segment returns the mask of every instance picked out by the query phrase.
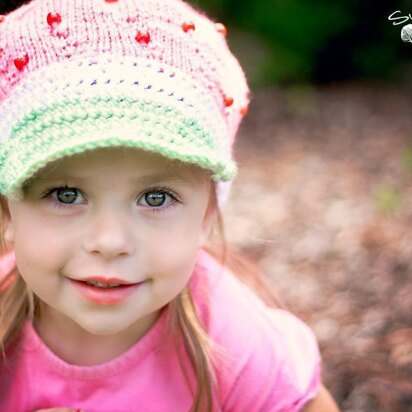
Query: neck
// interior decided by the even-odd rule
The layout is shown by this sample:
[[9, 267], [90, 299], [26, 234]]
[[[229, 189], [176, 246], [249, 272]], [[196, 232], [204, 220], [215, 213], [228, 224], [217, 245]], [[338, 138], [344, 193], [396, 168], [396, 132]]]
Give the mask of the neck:
[[63, 314], [57, 312], [48, 306], [42, 303], [40, 313], [33, 321], [33, 326], [44, 343], [54, 354], [67, 363], [82, 366], [91, 366], [101, 364], [114, 359], [129, 349], [142, 338], [156, 321], [160, 313], [151, 314], [146, 317], [124, 331], [115, 334], [107, 335], [96, 335], [89, 332], [84, 329]]

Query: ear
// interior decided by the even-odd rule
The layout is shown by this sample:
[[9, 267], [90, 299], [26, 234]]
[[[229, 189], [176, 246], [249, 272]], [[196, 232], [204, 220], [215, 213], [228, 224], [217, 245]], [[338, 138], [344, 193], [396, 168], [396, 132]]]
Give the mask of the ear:
[[3, 238], [6, 243], [11, 244], [14, 242], [14, 229], [9, 208], [8, 201], [6, 198], [0, 195], [0, 226], [1, 232], [0, 234]]

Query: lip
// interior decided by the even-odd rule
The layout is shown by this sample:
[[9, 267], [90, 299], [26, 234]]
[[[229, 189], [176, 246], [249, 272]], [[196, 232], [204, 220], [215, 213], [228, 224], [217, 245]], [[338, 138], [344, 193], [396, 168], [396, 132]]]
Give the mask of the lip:
[[[112, 305], [120, 303], [124, 301], [141, 287], [144, 282], [132, 284], [126, 284], [124, 283], [120, 286], [106, 289], [100, 288], [86, 284], [84, 281], [69, 279], [70, 282], [76, 290], [80, 294], [86, 299], [94, 303], [105, 305]], [[87, 278], [96, 281], [103, 281], [95, 279], [102, 279], [104, 278]], [[112, 283], [120, 283], [117, 279], [116, 282], [111, 278]]]

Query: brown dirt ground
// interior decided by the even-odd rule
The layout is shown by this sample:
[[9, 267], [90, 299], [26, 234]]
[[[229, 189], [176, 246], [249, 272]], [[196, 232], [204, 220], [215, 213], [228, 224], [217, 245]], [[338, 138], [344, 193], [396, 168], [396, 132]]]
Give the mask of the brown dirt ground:
[[275, 88], [254, 94], [249, 114], [241, 128], [235, 154], [239, 162], [240, 172], [233, 186], [230, 200], [223, 210], [228, 243], [257, 261], [282, 296], [288, 307], [310, 325], [318, 337], [324, 361], [324, 381], [344, 412], [412, 412], [412, 284], [411, 280], [412, 232], [412, 93], [397, 87], [379, 84], [352, 84], [323, 88], [297, 87], [287, 90]]

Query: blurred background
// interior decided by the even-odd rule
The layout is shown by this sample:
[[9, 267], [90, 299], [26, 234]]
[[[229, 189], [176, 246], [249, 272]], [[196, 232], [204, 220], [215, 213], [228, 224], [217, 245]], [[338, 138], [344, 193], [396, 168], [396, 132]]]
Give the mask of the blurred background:
[[[241, 169], [224, 212], [228, 243], [257, 262], [290, 309], [308, 323], [317, 334], [324, 360], [324, 381], [344, 412], [412, 412], [412, 284], [411, 280], [412, 232], [412, 0], [397, 1], [323, 0], [191, 0], [193, 4], [228, 27], [228, 42], [245, 69], [252, 90], [250, 110], [241, 127], [235, 152]], [[2, 0], [0, 4], [0, 14], [13, 9], [18, 2]]]
[[302, 0], [255, 0], [251, 2], [231, 0], [193, 0], [192, 4], [206, 10], [217, 21], [224, 23], [228, 29], [228, 42], [244, 67], [252, 90], [251, 106], [240, 131], [236, 150], [240, 171], [224, 213], [228, 243], [258, 263], [290, 309], [310, 325], [318, 336], [324, 360], [324, 381], [344, 412], [405, 412], [412, 411], [412, 145], [412, 1]]

